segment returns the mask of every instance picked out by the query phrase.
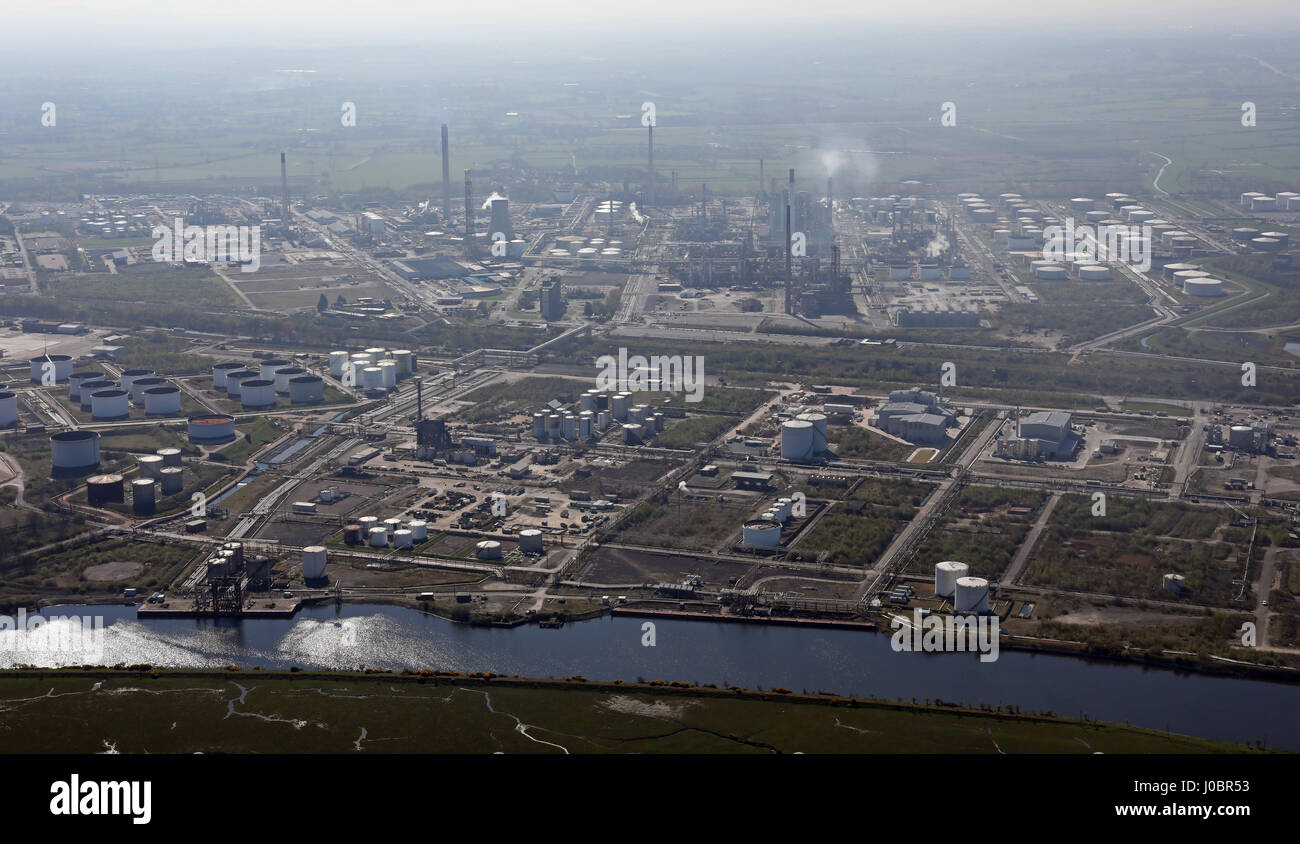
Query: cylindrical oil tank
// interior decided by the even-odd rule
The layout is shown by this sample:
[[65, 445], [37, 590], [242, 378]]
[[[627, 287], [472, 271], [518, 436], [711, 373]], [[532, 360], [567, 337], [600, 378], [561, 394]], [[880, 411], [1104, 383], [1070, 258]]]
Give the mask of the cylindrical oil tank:
[[1180, 593], [1185, 590], [1185, 576], [1174, 573], [1166, 573], [1162, 579], [1162, 584], [1165, 591]]
[[428, 529], [427, 522], [423, 520], [412, 520], [407, 524], [406, 528], [411, 532], [412, 538], [415, 542], [424, 542], [428, 537]]
[[1229, 436], [1228, 443], [1230, 447], [1245, 450], [1251, 450], [1253, 443], [1253, 428], [1243, 425], [1234, 425], [1229, 428]]
[[797, 419], [784, 422], [781, 427], [781, 455], [783, 459], [798, 461], [806, 461], [811, 460], [814, 454], [815, 430], [812, 422]]
[[561, 430], [561, 417], [557, 414], [550, 414], [546, 416], [545, 425], [546, 435], [550, 438], [559, 438]]
[[771, 520], [758, 519], [744, 523], [742, 530], [742, 540], [745, 544], [766, 547], [776, 547], [780, 544], [781, 527], [779, 523]]
[[578, 435], [578, 429], [577, 418], [571, 415], [565, 415], [561, 421], [561, 435], [563, 439], [570, 441], [577, 439]]
[[394, 532], [402, 527], [402, 520], [396, 517], [393, 517], [383, 520], [382, 524], [388, 532], [390, 537], [394, 534]]
[[129, 392], [131, 402], [141, 406], [144, 401], [144, 392], [149, 389], [168, 385], [166, 379], [155, 376], [138, 377], [132, 381], [130, 388], [122, 387]]
[[482, 540], [476, 544], [476, 558], [484, 560], [498, 560], [502, 558], [502, 547], [500, 542], [493, 540]]
[[227, 395], [232, 398], [241, 398], [242, 384], [249, 381], [258, 379], [258, 373], [253, 370], [240, 370], [227, 373], [225, 384]]
[[612, 423], [613, 419], [611, 411], [607, 410], [602, 410], [597, 414], [596, 421], [596, 427], [598, 431], [603, 431], [609, 428]]
[[68, 382], [70, 399], [75, 400], [80, 400], [80, 389], [82, 384], [90, 382], [103, 380], [104, 376], [101, 372], [87, 371], [73, 372], [69, 377]]
[[1193, 269], [1181, 270], [1175, 272], [1172, 279], [1177, 287], [1183, 287], [1189, 279], [1205, 278], [1210, 277], [1209, 273], [1204, 271]]
[[1289, 245], [1289, 234], [1285, 232], [1267, 231], [1269, 232], [1262, 232], [1259, 237], [1277, 240], [1283, 249]]
[[308, 403], [319, 402], [323, 400], [324, 382], [321, 377], [313, 375], [303, 375], [292, 378], [289, 383], [289, 395], [292, 403]]
[[183, 469], [179, 467], [163, 467], [159, 472], [159, 479], [161, 486], [162, 495], [168, 496], [177, 494], [183, 491]]
[[519, 534], [519, 545], [521, 552], [529, 554], [536, 553], [542, 553], [543, 549], [543, 541], [541, 531], [536, 529], [524, 529]]
[[533, 414], [533, 425], [532, 429], [533, 437], [540, 440], [546, 436], [546, 414], [538, 412]]
[[133, 512], [137, 515], [152, 515], [156, 509], [157, 483], [153, 478], [141, 478], [132, 481], [131, 485]]
[[130, 392], [136, 379], [142, 378], [155, 377], [154, 370], [139, 368], [141, 369], [132, 369], [123, 371], [120, 376], [120, 381], [121, 389]]
[[386, 358], [386, 349], [382, 347], [371, 347], [364, 350], [364, 353], [370, 355], [373, 361], [379, 361]]
[[411, 531], [407, 529], [399, 529], [393, 532], [393, 547], [396, 549], [411, 549], [413, 546], [413, 537]]
[[267, 379], [256, 379], [249, 381], [243, 382], [241, 386], [241, 402], [244, 408], [251, 408], [272, 406], [276, 403], [275, 388], [275, 381]]
[[361, 386], [367, 389], [382, 389], [382, 371], [376, 366], [367, 366], [361, 370]]
[[331, 376], [337, 379], [341, 378], [350, 356], [348, 352], [340, 350], [330, 352], [329, 359], [329, 367]]
[[365, 367], [372, 365], [372, 356], [363, 352], [358, 353], [353, 353], [350, 357], [350, 362], [359, 373]]
[[17, 397], [15, 393], [7, 390], [0, 390], [0, 427], [5, 427], [16, 424], [18, 418]]
[[291, 366], [291, 361], [280, 359], [273, 359], [260, 362], [259, 368], [259, 380], [274, 380], [274, 375], [279, 369]]
[[302, 553], [302, 563], [303, 575], [306, 580], [319, 580], [325, 576], [327, 568], [327, 549], [322, 546], [313, 545], [304, 547]]
[[60, 354], [47, 354], [30, 359], [30, 380], [38, 384], [61, 383], [67, 381], [73, 370], [73, 360], [70, 355]]
[[1058, 281], [1066, 280], [1068, 274], [1066, 268], [1059, 264], [1052, 264], [1052, 265], [1036, 267], [1034, 271], [1037, 278], [1041, 280]]
[[92, 477], [87, 480], [87, 495], [88, 503], [92, 506], [99, 506], [105, 503], [115, 502], [124, 503], [124, 480], [121, 474], [106, 474]]
[[796, 419], [812, 423], [814, 432], [814, 453], [818, 453], [826, 450], [828, 446], [828, 421], [827, 416], [819, 412], [808, 412], [799, 415]]
[[138, 461], [139, 477], [144, 477], [158, 479], [164, 464], [163, 458], [155, 454], [141, 456]]
[[214, 389], [224, 390], [226, 386], [226, 378], [231, 372], [242, 371], [245, 367], [244, 363], [227, 361], [214, 364], [212, 368], [212, 384]]
[[620, 422], [626, 420], [630, 403], [630, 395], [627, 393], [617, 393], [611, 399], [611, 409], [613, 418]]
[[100, 436], [96, 431], [79, 430], [59, 432], [50, 436], [52, 466], [56, 470], [84, 469], [97, 465], [100, 459]]
[[353, 523], [345, 525], [343, 533], [345, 543], [349, 545], [358, 545], [361, 541], [361, 525]]
[[1249, 242], [1249, 246], [1261, 251], [1280, 251], [1283, 245], [1275, 238], [1261, 236], [1261, 237], [1252, 238]]
[[1171, 263], [1165, 265], [1162, 269], [1162, 274], [1165, 280], [1173, 281], [1178, 272], [1191, 271], [1196, 271], [1200, 270], [1200, 266], [1195, 264], [1187, 263]]
[[1103, 264], [1084, 264], [1079, 267], [1078, 274], [1081, 281], [1103, 281], [1111, 278], [1111, 271], [1109, 267]]
[[373, 547], [384, 547], [387, 543], [387, 530], [381, 526], [371, 527], [368, 533], [368, 538], [369, 544]]
[[955, 579], [954, 609], [958, 612], [967, 612], [980, 613], [987, 612], [989, 607], [989, 582], [984, 578], [968, 576], [963, 576]]
[[1216, 297], [1222, 295], [1222, 281], [1214, 278], [1204, 277], [1188, 279], [1184, 282], [1183, 287], [1185, 293], [1192, 296], [1209, 297]]
[[598, 391], [593, 389], [586, 392], [579, 397], [579, 407], [580, 411], [594, 411], [596, 408]]
[[385, 360], [378, 363], [377, 367], [380, 371], [381, 379], [380, 387], [391, 389], [396, 387], [398, 379], [398, 365], [396, 361], [390, 360]]
[[274, 392], [281, 395], [289, 395], [290, 391], [290, 382], [293, 378], [309, 374], [306, 370], [300, 367], [292, 366], [287, 366], [277, 370], [274, 376]]
[[364, 516], [357, 519], [361, 529], [362, 535], [368, 537], [371, 529], [380, 526], [378, 517], [372, 516]]
[[397, 377], [402, 378], [407, 377], [413, 373], [415, 369], [415, 359], [414, 354], [411, 350], [401, 349], [392, 351], [391, 357], [397, 364]]
[[170, 385], [149, 388], [143, 392], [143, 402], [147, 414], [173, 414], [181, 412], [181, 393], [179, 388]]
[[90, 411], [92, 408], [92, 396], [94, 392], [106, 390], [115, 389], [117, 385], [113, 382], [105, 379], [96, 380], [83, 382], [80, 386], [79, 400], [79, 406], [82, 411]]
[[787, 521], [791, 518], [793, 506], [792, 499], [783, 497], [777, 499], [772, 508], [775, 514], [777, 520], [783, 523]]
[[592, 437], [593, 433], [593, 427], [594, 413], [590, 411], [585, 411], [578, 417], [578, 437], [581, 439], [588, 439]]
[[632, 445], [636, 445], [641, 442], [642, 432], [642, 426], [631, 423], [627, 423], [622, 426], [624, 444]]
[[116, 389], [98, 390], [91, 394], [91, 410], [93, 418], [97, 420], [112, 420], [127, 417], [130, 411], [129, 404], [129, 393], [124, 390]]
[[1071, 209], [1076, 212], [1083, 213], [1093, 210], [1095, 204], [1093, 198], [1077, 197], [1070, 200]]
[[235, 421], [233, 416], [222, 414], [214, 414], [188, 417], [188, 436], [190, 441], [195, 443], [216, 442], [232, 439], [235, 435]]
[[182, 453], [180, 449], [172, 447], [157, 450], [156, 454], [163, 458], [163, 463], [165, 467], [180, 467], [182, 464]]
[[935, 564], [935, 593], [940, 596], [950, 598], [954, 596], [957, 580], [967, 576], [969, 571], [969, 566], [965, 563], [957, 561], [943, 561]]

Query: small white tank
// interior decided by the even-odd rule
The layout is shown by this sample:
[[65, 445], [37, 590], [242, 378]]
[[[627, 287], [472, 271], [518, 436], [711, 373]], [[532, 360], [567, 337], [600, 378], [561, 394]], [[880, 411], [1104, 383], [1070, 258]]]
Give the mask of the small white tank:
[[325, 577], [327, 565], [327, 549], [322, 546], [305, 546], [302, 552], [302, 565], [304, 578], [308, 580], [316, 580]]
[[988, 612], [989, 584], [985, 578], [965, 576], [957, 578], [955, 583], [954, 607], [957, 612], [976, 613]]
[[520, 532], [519, 536], [520, 550], [524, 553], [541, 553], [543, 550], [543, 541], [541, 531], [536, 529], [525, 529]]
[[369, 544], [373, 547], [384, 547], [387, 543], [387, 531], [383, 526], [371, 527], [368, 533]]
[[393, 547], [396, 549], [411, 549], [413, 546], [413, 536], [411, 531], [407, 529], [399, 529], [393, 532]]
[[502, 550], [500, 542], [493, 540], [484, 540], [476, 543], [476, 558], [484, 560], [498, 560], [502, 558]]
[[427, 522], [423, 520], [413, 520], [407, 524], [407, 528], [410, 532], [414, 541], [419, 542], [425, 541], [428, 537]]
[[935, 569], [935, 594], [944, 597], [953, 598], [958, 578], [967, 577], [969, 570], [969, 566], [963, 562], [955, 561], [943, 561], [936, 564]]

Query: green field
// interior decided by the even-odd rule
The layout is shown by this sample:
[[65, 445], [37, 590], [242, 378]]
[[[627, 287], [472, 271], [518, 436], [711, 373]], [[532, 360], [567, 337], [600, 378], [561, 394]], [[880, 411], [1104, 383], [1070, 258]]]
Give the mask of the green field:
[[14, 672], [0, 677], [0, 701], [6, 710], [7, 753], [97, 753], [109, 746], [121, 753], [618, 753], [1108, 753], [1250, 753], [1242, 746], [1096, 722], [957, 709], [949, 705], [911, 705], [756, 692], [618, 685], [433, 676], [292, 674], [255, 671], [126, 673]]

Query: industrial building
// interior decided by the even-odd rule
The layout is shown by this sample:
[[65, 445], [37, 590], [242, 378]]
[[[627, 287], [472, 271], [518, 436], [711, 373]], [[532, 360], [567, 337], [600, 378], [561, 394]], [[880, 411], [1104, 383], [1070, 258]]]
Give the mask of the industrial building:
[[998, 440], [996, 456], [1012, 459], [1071, 459], [1082, 441], [1073, 426], [1072, 414], [1062, 411], [1038, 411], [1030, 414], [1018, 422], [1016, 435]]
[[956, 412], [943, 404], [937, 394], [917, 388], [892, 391], [888, 401], [879, 408], [871, 423], [881, 430], [915, 443], [935, 443], [947, 441], [947, 430], [956, 422]]

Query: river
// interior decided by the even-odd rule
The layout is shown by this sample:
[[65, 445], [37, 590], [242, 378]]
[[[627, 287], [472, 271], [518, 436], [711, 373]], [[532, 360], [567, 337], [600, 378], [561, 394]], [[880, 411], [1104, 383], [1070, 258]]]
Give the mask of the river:
[[643, 646], [642, 618], [604, 617], [555, 629], [469, 627], [407, 608], [378, 605], [349, 605], [308, 608], [290, 620], [248, 620], [236, 623], [184, 619], [137, 621], [132, 606], [49, 607], [44, 615], [98, 615], [104, 617], [103, 654], [89, 660], [68, 653], [60, 657], [24, 649], [24, 634], [0, 630], [0, 654], [4, 664], [148, 663], [174, 667], [213, 668], [233, 664], [248, 668], [428, 668], [556, 678], [580, 674], [592, 680], [666, 680], [817, 691], [891, 699], [1018, 705], [1023, 710], [1094, 718], [1234, 742], [1264, 741], [1268, 747], [1300, 751], [1300, 686], [1077, 657], [1004, 650], [996, 662], [980, 663], [974, 654], [894, 653], [888, 635], [858, 631], [670, 620], [655, 621], [655, 646]]

